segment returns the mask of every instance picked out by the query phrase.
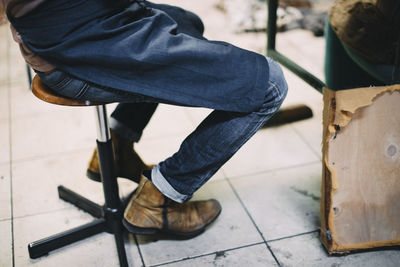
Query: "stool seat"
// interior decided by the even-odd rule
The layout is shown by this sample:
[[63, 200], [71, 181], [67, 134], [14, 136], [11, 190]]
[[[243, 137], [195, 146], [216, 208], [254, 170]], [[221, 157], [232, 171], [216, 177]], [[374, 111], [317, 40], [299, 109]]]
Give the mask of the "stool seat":
[[66, 106], [90, 106], [103, 105], [108, 103], [98, 102], [94, 102], [87, 100], [81, 100], [73, 99], [61, 96], [52, 90], [41, 81], [38, 75], [35, 75], [34, 79], [33, 77], [31, 88], [32, 86], [32, 93], [38, 98], [46, 102], [53, 104], [61, 105]]

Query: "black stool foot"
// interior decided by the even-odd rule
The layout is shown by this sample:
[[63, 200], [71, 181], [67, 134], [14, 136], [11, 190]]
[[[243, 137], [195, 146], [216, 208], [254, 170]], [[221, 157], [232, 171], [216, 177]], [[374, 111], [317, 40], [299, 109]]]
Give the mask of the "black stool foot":
[[103, 207], [74, 192], [63, 186], [58, 186], [58, 188], [59, 198], [70, 203], [94, 216], [94, 217], [99, 218], [103, 217]]
[[124, 240], [122, 228], [123, 227], [119, 227], [121, 228], [119, 232], [118, 233], [114, 233], [116, 244], [118, 254], [120, 265], [122, 267], [127, 267], [129, 266], [128, 263], [125, 248], [124, 244]]
[[65, 246], [105, 231], [107, 230], [107, 224], [105, 219], [98, 219], [92, 222], [60, 233], [28, 244], [28, 249], [30, 258], [35, 259], [45, 255], [52, 251]]
[[[63, 186], [58, 186], [58, 191], [60, 199], [68, 202], [87, 212], [98, 219], [92, 222], [57, 234], [28, 244], [28, 249], [30, 258], [35, 259], [45, 255], [52, 251], [94, 235], [104, 232], [114, 234], [116, 243], [120, 266], [124, 267], [128, 265], [124, 244], [123, 229], [121, 221], [121, 209], [112, 209], [101, 206], [91, 201]], [[132, 192], [124, 202], [128, 202], [131, 195], [135, 192]]]

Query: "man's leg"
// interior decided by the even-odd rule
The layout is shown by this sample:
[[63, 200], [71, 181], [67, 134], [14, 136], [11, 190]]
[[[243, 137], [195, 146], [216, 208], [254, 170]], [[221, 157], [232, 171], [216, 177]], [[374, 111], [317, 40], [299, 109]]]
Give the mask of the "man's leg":
[[194, 13], [176, 6], [174, 6], [163, 4], [156, 4], [146, 1], [146, 6], [164, 11], [166, 13], [178, 24], [177, 33], [184, 33], [193, 37], [200, 39], [205, 39], [203, 36], [204, 30], [204, 26], [202, 20]]
[[[259, 109], [253, 112], [245, 113], [222, 111], [213, 111], [182, 144], [178, 152], [155, 167], [147, 175], [148, 179], [142, 176], [140, 184], [136, 192], [131, 199], [124, 213], [124, 225], [131, 232], [143, 234], [151, 234], [159, 232], [163, 232], [181, 235], [195, 235], [200, 233], [213, 221], [217, 218], [221, 211], [221, 207], [216, 200], [196, 201], [184, 202], [190, 199], [194, 192], [208, 180], [278, 109], [286, 96], [287, 86], [280, 67], [273, 61], [269, 59], [269, 77], [264, 86], [265, 90], [263, 103]], [[75, 79], [60, 71], [56, 71], [48, 75], [40, 75], [43, 82], [52, 88], [52, 84], [61, 84], [60, 81], [68, 81], [66, 88], [53, 88], [62, 92], [65, 96], [74, 98], [77, 94], [82, 99], [94, 99], [98, 101], [112, 100], [121, 102], [126, 101], [133, 103], [156, 100], [151, 98], [133, 94], [120, 94], [115, 91], [90, 85], [83, 81]], [[86, 89], [82, 93], [82, 88]]]
[[[142, 172], [142, 170], [150, 168], [150, 167], [144, 163], [140, 157], [135, 151], [133, 147], [134, 143], [139, 141], [143, 131], [157, 108], [158, 103], [120, 103], [115, 109], [110, 118], [110, 125], [114, 150], [115, 165], [117, 176], [129, 179], [138, 183]], [[95, 149], [89, 163], [88, 168], [86, 173], [89, 178], [95, 181], [101, 181], [97, 149]]]
[[[162, 23], [158, 31], [152, 28], [152, 38], [161, 46], [148, 46], [145, 57], [150, 59], [159, 55], [159, 48], [166, 49], [167, 53], [158, 59], [165, 65], [159, 72], [141, 73], [151, 75], [152, 79], [148, 80], [146, 75], [140, 76], [141, 80], [136, 82], [155, 86], [150, 92], [158, 89], [160, 85], [166, 86], [160, 92], [172, 92], [158, 95], [159, 99], [151, 97], [152, 94], [135, 94], [135, 89], [131, 92], [116, 90], [107, 87], [107, 83], [99, 87], [81, 80], [68, 77], [71, 81], [67, 87], [71, 96], [94, 101], [125, 102], [142, 102], [173, 103], [177, 105], [212, 107], [216, 110], [184, 141], [179, 151], [152, 170], [152, 174], [148, 176], [152, 181], [142, 177], [141, 183], [125, 211], [124, 223], [130, 231], [141, 233], [159, 231], [186, 235], [198, 234], [210, 223], [217, 218], [221, 208], [217, 201], [213, 200], [178, 203], [186, 200], [218, 170], [262, 125], [278, 109], [286, 94], [287, 86], [279, 66], [270, 60], [269, 65], [263, 57], [223, 42], [210, 42], [179, 34], [171, 34], [161, 29], [176, 26], [164, 13], [155, 10], [154, 14]], [[64, 77], [60, 77], [54, 82], [61, 86], [65, 84], [58, 82]], [[230, 112], [225, 110], [237, 110], [242, 112]], [[186, 59], [177, 62], [174, 58]], [[173, 44], [173, 49], [166, 44]], [[168, 62], [175, 62], [171, 66]]]
[[156, 166], [150, 171], [144, 173], [147, 178], [143, 177], [138, 189], [125, 210], [123, 223], [130, 232], [141, 234], [151, 234], [162, 232], [184, 235], [198, 234], [217, 217], [221, 209], [218, 203], [214, 200], [202, 202], [185, 202], [193, 196], [193, 193], [212, 177], [223, 164], [231, 158], [234, 154], [280, 107], [287, 93], [287, 85], [280, 67], [272, 60], [268, 58], [270, 69], [269, 78], [267, 82], [264, 103], [258, 110], [250, 113], [244, 113], [221, 111], [214, 110], [183, 142], [178, 152]]
[[144, 129], [150, 120], [156, 109], [158, 104], [156, 103], [145, 103], [119, 103], [112, 113], [110, 117], [110, 128], [124, 138], [130, 140], [137, 143], [140, 139]]
[[[139, 141], [143, 131], [157, 108], [157, 103], [152, 103], [144, 102], [142, 103], [123, 103], [119, 104], [111, 115], [110, 122], [110, 127], [112, 131], [115, 154], [117, 175], [137, 182], [143, 169], [149, 168], [140, 158], [133, 149], [133, 142]], [[162, 10], [174, 19], [179, 26], [178, 33], [185, 33], [196, 38], [203, 39], [204, 26], [201, 20], [196, 14], [178, 7], [162, 4], [156, 4], [146, 1], [146, 5], [150, 7]], [[100, 172], [96, 148], [88, 164], [87, 175], [91, 180], [100, 181]]]

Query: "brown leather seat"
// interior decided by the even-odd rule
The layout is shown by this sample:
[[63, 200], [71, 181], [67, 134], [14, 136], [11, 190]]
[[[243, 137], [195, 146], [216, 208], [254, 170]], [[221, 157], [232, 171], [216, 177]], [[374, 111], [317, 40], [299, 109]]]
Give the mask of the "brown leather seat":
[[44, 84], [36, 74], [34, 78], [33, 77], [31, 88], [32, 86], [32, 92], [35, 96], [44, 101], [53, 104], [68, 106], [92, 106], [106, 104], [108, 103], [96, 102], [92, 102], [88, 100], [80, 100], [72, 99], [65, 97], [59, 95]]

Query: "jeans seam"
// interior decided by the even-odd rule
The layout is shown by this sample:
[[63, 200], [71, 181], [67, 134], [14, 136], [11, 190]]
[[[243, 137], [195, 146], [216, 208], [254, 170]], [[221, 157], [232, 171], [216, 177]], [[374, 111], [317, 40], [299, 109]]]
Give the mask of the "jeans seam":
[[70, 79], [69, 77], [65, 75], [62, 79], [58, 81], [54, 84], [49, 83], [49, 87], [50, 87], [55, 90], [64, 87], [67, 82], [71, 80]]
[[283, 93], [273, 81], [270, 81], [271, 84], [275, 91], [278, 96], [278, 99], [275, 101], [273, 102], [277, 103], [279, 102], [281, 104], [285, 98], [287, 94], [287, 89], [286, 91], [285, 89], [286, 93]]
[[270, 83], [275, 91], [275, 92], [277, 95], [279, 99], [280, 101], [282, 97], [282, 95], [280, 89], [279, 91], [277, 84], [272, 81], [270, 81]]
[[87, 83], [83, 82], [83, 86], [82, 87], [79, 91], [74, 97], [74, 98], [79, 99], [86, 93], [89, 87], [89, 85]]

